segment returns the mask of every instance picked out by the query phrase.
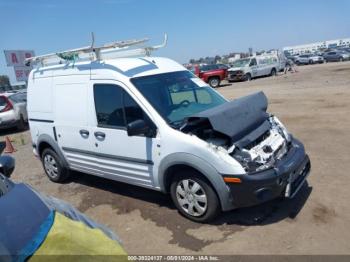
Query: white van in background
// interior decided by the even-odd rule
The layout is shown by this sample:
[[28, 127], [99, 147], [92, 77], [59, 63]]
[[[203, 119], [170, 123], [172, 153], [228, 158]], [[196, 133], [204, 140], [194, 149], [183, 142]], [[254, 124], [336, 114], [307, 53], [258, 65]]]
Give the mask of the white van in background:
[[286, 61], [280, 54], [266, 54], [262, 55], [258, 55], [246, 58], [243, 58], [235, 61], [230, 65], [232, 66], [228, 71], [228, 78], [227, 78], [229, 82], [238, 81], [249, 81], [254, 78], [264, 76], [274, 76], [280, 71], [284, 70]]

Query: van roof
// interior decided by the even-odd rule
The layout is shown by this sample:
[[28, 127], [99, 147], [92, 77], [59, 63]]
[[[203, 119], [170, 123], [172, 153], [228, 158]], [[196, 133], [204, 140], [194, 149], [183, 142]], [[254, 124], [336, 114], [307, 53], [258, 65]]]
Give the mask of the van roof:
[[176, 62], [168, 58], [160, 57], [139, 57], [137, 58], [121, 58], [109, 59], [97, 61], [85, 61], [73, 63], [63, 64], [41, 67], [33, 70], [33, 72], [52, 71], [68, 71], [65, 73], [69, 74], [68, 70], [76, 71], [90, 69], [91, 72], [101, 70], [110, 70], [120, 74], [125, 77], [130, 78], [165, 73], [177, 71], [181, 71], [186, 70], [183, 66]]

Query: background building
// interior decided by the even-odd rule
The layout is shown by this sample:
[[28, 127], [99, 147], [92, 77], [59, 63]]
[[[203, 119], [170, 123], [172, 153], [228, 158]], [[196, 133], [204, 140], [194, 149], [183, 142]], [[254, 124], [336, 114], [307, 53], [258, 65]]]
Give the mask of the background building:
[[334, 48], [344, 46], [350, 46], [350, 38], [346, 38], [344, 39], [330, 40], [321, 42], [317, 42], [309, 44], [300, 45], [284, 47], [282, 51], [287, 52], [291, 55], [298, 54], [310, 53], [323, 50], [330, 48]]

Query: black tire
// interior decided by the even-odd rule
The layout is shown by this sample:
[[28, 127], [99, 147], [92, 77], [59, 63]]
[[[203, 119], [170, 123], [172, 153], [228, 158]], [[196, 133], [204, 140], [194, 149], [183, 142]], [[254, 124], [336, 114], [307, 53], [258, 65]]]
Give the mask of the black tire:
[[245, 73], [244, 80], [245, 81], [251, 81], [251, 75], [252, 74], [248, 73], [246, 75]]
[[22, 115], [20, 115], [20, 120], [19, 120], [17, 125], [17, 129], [21, 131], [26, 129], [26, 123]]
[[212, 88], [216, 88], [219, 87], [220, 83], [220, 78], [218, 77], [213, 77], [209, 78], [208, 82], [209, 84]]
[[[175, 174], [170, 189], [171, 197], [175, 205], [180, 213], [187, 218], [193, 221], [203, 223], [209, 222], [219, 215], [221, 211], [221, 209], [218, 197], [214, 190], [210, 184], [206, 179], [202, 178], [202, 176], [195, 171], [183, 169], [178, 172], [182, 174]], [[177, 193], [177, 188], [183, 180], [188, 180], [193, 181], [198, 184], [199, 184], [201, 188], [199, 192], [204, 191], [202, 192], [206, 197], [206, 208], [204, 213], [200, 215], [192, 215], [185, 211], [185, 210], [181, 205], [178, 200], [178, 198], [181, 198], [180, 194]]]
[[271, 71], [270, 76], [276, 76], [277, 73], [275, 68], [274, 67]]
[[[66, 168], [62, 161], [55, 151], [50, 148], [45, 148], [41, 156], [41, 159], [45, 173], [52, 182], [56, 182], [57, 183], [62, 182], [68, 178], [70, 174], [70, 172], [68, 168]], [[46, 167], [46, 162], [51, 158], [53, 159], [55, 164], [54, 165], [57, 169], [57, 174], [54, 173], [56, 172], [50, 172], [48, 167]]]
[[309, 64], [313, 64], [313, 60], [309, 60]]

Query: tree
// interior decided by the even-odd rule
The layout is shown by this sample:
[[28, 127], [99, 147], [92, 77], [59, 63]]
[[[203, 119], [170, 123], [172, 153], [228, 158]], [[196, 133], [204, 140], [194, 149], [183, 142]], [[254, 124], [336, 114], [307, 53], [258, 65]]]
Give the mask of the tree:
[[0, 75], [0, 87], [6, 87], [11, 86], [10, 83], [9, 77], [6, 75]]

